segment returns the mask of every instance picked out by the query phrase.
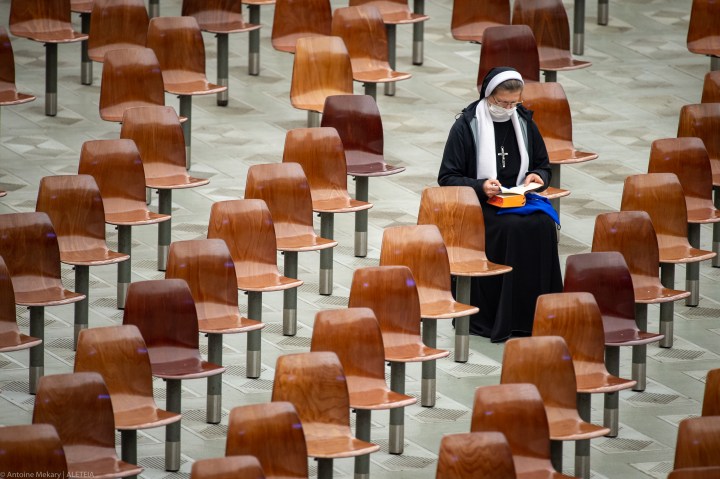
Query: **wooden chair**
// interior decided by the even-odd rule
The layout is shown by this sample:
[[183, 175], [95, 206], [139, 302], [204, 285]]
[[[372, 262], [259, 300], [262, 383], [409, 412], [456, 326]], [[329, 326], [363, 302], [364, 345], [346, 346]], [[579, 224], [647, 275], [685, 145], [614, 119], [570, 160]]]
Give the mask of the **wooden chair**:
[[707, 372], [701, 415], [704, 416], [720, 416], [720, 369], [713, 369]]
[[720, 448], [720, 416], [703, 416], [683, 420], [679, 425], [675, 453], [674, 468], [679, 469], [691, 467], [720, 467], [720, 457], [717, 453]]
[[[299, 163], [306, 176], [312, 201], [312, 210], [320, 214], [321, 224], [321, 237], [332, 240], [334, 236], [334, 214], [339, 213], [353, 213], [358, 214], [372, 207], [372, 203], [352, 199], [347, 190], [347, 165], [342, 141], [335, 129], [328, 127], [294, 129], [287, 132], [283, 156], [283, 163]], [[333, 248], [327, 248], [320, 251], [322, 269], [329, 269], [332, 276]], [[320, 294], [332, 294], [332, 281], [321, 281]]]
[[2, 452], [0, 456], [0, 470], [5, 474], [9, 473], [16, 474], [20, 477], [41, 477], [45, 475], [49, 477], [67, 477], [68, 469], [62, 444], [54, 427], [48, 424], [33, 424], [31, 425], [5, 426], [0, 428], [0, 448]]
[[163, 81], [158, 60], [154, 52], [148, 48], [134, 48], [108, 51], [105, 56], [100, 91], [99, 110], [101, 118], [106, 121], [122, 122], [125, 109], [144, 106], [165, 105], [165, 97]]
[[[93, 176], [100, 190], [105, 211], [105, 222], [118, 227], [118, 249], [120, 253], [131, 255], [131, 226], [150, 225], [170, 220], [170, 216], [152, 212], [147, 208], [145, 190], [145, 175], [140, 155], [134, 141], [126, 139], [98, 140], [84, 142], [81, 151], [78, 173]], [[123, 310], [128, 287], [131, 281], [131, 259], [118, 264], [117, 283], [117, 308]]]
[[32, 419], [33, 424], [50, 424], [56, 429], [64, 450], [70, 476], [75, 477], [85, 474], [100, 479], [134, 476], [142, 472], [144, 468], [118, 460], [115, 448], [115, 425], [111, 400], [108, 390], [101, 375], [94, 372], [84, 372], [71, 374], [58, 374], [40, 378]]
[[[281, 275], [277, 266], [277, 244], [273, 220], [266, 204], [263, 200], [246, 199], [215, 202], [211, 208], [208, 232], [208, 239], [216, 238], [223, 239], [227, 245], [235, 265], [238, 289], [248, 292], [248, 317], [258, 321], [262, 321], [262, 296], [263, 292], [286, 291], [302, 285], [304, 281]], [[288, 333], [293, 332], [291, 326], [296, 324], [297, 305], [288, 300], [298, 297], [296, 293], [292, 295], [284, 294], [283, 330]]]
[[517, 338], [507, 341], [503, 355], [503, 364], [501, 376], [501, 384], [521, 383], [530, 383], [536, 386], [543, 400], [548, 420], [550, 433], [552, 462], [555, 470], [562, 471], [562, 441], [576, 441], [575, 452], [575, 475], [587, 479], [590, 475], [590, 448], [589, 439], [607, 435], [611, 430], [587, 422], [590, 418], [583, 418], [578, 413], [576, 394], [577, 388], [573, 363], [569, 350], [563, 338], [556, 336], [536, 336], [529, 338]]
[[[122, 324], [137, 326], [146, 343], [153, 377], [162, 378], [166, 383], [166, 410], [181, 414], [181, 381], [219, 376], [226, 370], [222, 366], [203, 360], [200, 355], [199, 346], [198, 316], [190, 289], [182, 278], [134, 282], [130, 285]], [[180, 468], [181, 429], [179, 420], [166, 428], [166, 470], [176, 471]], [[221, 417], [221, 380], [213, 384], [208, 380], [207, 395], [207, 417]]]
[[42, 178], [39, 186], [35, 211], [47, 213], [56, 232], [61, 262], [73, 266], [75, 273], [75, 290], [82, 295], [86, 298], [75, 303], [75, 325], [73, 345], [77, 347], [77, 338], [81, 329], [86, 329], [89, 324], [89, 267], [121, 263], [130, 260], [130, 255], [109, 250], [106, 243], [105, 220], [105, 212], [100, 191], [94, 178], [89, 175], [57, 175]]
[[329, 0], [276, 0], [272, 27], [271, 42], [274, 49], [283, 52], [296, 53], [296, 42], [299, 38], [310, 37], [327, 36], [331, 35], [332, 9]]
[[37, 382], [44, 373], [44, 349], [45, 307], [70, 304], [85, 299], [84, 295], [65, 289], [61, 280], [60, 257], [57, 236], [48, 215], [41, 212], [15, 213], [0, 215], [0, 254], [4, 259], [14, 292], [14, 304], [28, 307], [30, 314], [29, 336], [41, 340], [30, 348], [29, 375], [29, 392], [34, 395], [37, 390]]
[[[716, 253], [695, 248], [688, 241], [687, 209], [682, 186], [674, 173], [651, 173], [643, 175], [635, 175], [627, 177], [624, 184], [621, 206], [622, 211], [646, 211], [650, 217], [657, 235], [662, 279], [662, 283], [669, 288], [674, 287], [674, 272], [675, 264], [686, 264], [691, 279], [686, 279], [686, 289], [691, 292], [688, 303], [698, 305], [693, 299], [699, 300], [699, 262], [715, 257]], [[666, 336], [660, 345], [664, 347], [671, 347], [673, 338], [672, 321], [661, 321], [661, 333]]]
[[[348, 390], [350, 407], [356, 414], [356, 437], [364, 441], [371, 441], [371, 411], [376, 410], [400, 410], [404, 415], [404, 407], [417, 403], [417, 398], [393, 391], [387, 386], [384, 363], [385, 355], [382, 334], [377, 320], [372, 310], [368, 308], [348, 308], [317, 312], [314, 323], [311, 348], [311, 352], [328, 351], [336, 353], [344, 371]], [[365, 477], [370, 475], [370, 454], [355, 458], [355, 475]]]
[[9, 27], [11, 33], [16, 36], [43, 43], [45, 47], [46, 71], [45, 94], [45, 113], [48, 117], [57, 115], [58, 44], [82, 41], [88, 39], [88, 35], [74, 31], [71, 22], [70, 0], [11, 0], [10, 8]]
[[709, 56], [711, 60], [710, 70], [715, 71], [720, 69], [720, 30], [715, 20], [720, 13], [720, 6], [714, 0], [693, 0], [691, 9], [689, 26], [687, 36], [687, 47], [690, 52], [703, 55]]
[[477, 80], [477, 89], [480, 91], [483, 80], [492, 68], [502, 65], [515, 68], [521, 75], [526, 85], [530, 82], [540, 82], [540, 71], [538, 49], [533, 32], [527, 25], [505, 25], [507, 26], [490, 27], [485, 30], [480, 55]]
[[490, 27], [506, 25], [510, 25], [511, 21], [510, 0], [491, 0], [479, 2], [471, 0], [454, 0], [453, 3], [451, 23], [451, 33], [454, 39], [460, 41], [464, 41], [476, 43], [483, 43], [483, 34], [485, 30]]
[[353, 437], [350, 429], [349, 412], [350, 402], [344, 370], [336, 354], [331, 352], [312, 352], [284, 355], [277, 358], [272, 395], [272, 401], [286, 401], [293, 404], [302, 423], [307, 449], [308, 456], [316, 458], [318, 462], [318, 479], [333, 478], [333, 459], [365, 455], [380, 450], [378, 445]]
[[257, 458], [253, 456], [246, 455], [244, 456], [238, 456], [204, 459], [193, 462], [190, 475], [195, 479], [265, 479], [266, 477], [260, 464]]
[[[423, 325], [422, 332], [424, 343], [431, 347], [435, 347], [437, 343], [437, 320], [458, 318], [478, 313], [477, 307], [455, 301], [451, 291], [450, 267], [447, 253], [440, 230], [434, 225], [385, 227], [382, 240], [380, 259], [380, 266], [400, 265], [409, 267], [416, 281]], [[433, 407], [435, 403], [435, 386], [436, 380], [435, 361], [423, 363], [423, 376], [422, 406]], [[456, 337], [462, 331], [456, 330]]]
[[189, 165], [187, 161], [183, 130], [177, 114], [172, 107], [160, 106], [128, 108], [124, 113], [120, 137], [134, 141], [141, 156], [145, 177], [146, 188], [157, 189], [159, 193], [158, 212], [171, 218], [158, 225], [158, 270], [165, 271], [171, 237], [172, 190], [177, 189], [184, 189], [207, 185], [209, 179], [190, 177], [187, 172]]
[[535, 384], [499, 384], [479, 387], [475, 389], [470, 430], [474, 432], [495, 432], [502, 433], [510, 447], [515, 469], [518, 479], [527, 479], [541, 477], [552, 479], [569, 479], [569, 477], [556, 471], [551, 462], [551, 444], [548, 420], [542, 398]]
[[[185, 280], [189, 287], [197, 310], [199, 332], [208, 335], [208, 361], [217, 364], [222, 364], [222, 346], [224, 334], [247, 333], [246, 377], [255, 378], [260, 377], [261, 367], [261, 329], [265, 326], [262, 322], [242, 317], [238, 309], [238, 287], [236, 270], [231, 254], [225, 242], [219, 238], [203, 240], [177, 241], [171, 244], [168, 266], [165, 276], [168, 279], [176, 278]], [[217, 415], [211, 417], [209, 409], [207, 423], [220, 423], [220, 409], [215, 407]], [[207, 381], [217, 383], [213, 387], [221, 388], [221, 376], [210, 376]]]
[[[97, 372], [102, 376], [110, 395], [116, 428], [121, 434], [121, 459], [125, 462], [137, 465], [137, 430], [171, 425], [180, 421], [181, 414], [164, 410], [158, 408], [153, 397], [152, 374], [148, 349], [138, 328], [132, 325], [124, 325], [81, 330], [79, 337], [73, 372]], [[170, 445], [166, 443], [166, 463], [172, 452]]]
[[694, 467], [688, 468], [676, 469], [670, 472], [666, 479], [720, 479], [720, 467]]
[[365, 94], [376, 98], [378, 83], [387, 84], [411, 78], [412, 74], [395, 71], [389, 64], [387, 34], [380, 11], [371, 3], [363, 6], [339, 8], [334, 11], [332, 21], [332, 35], [342, 37], [350, 55], [354, 81], [363, 82]]
[[290, 95], [291, 104], [295, 108], [308, 111], [308, 127], [320, 126], [319, 115], [323, 110], [325, 99], [329, 96], [343, 94], [353, 94], [353, 83], [352, 68], [349, 54], [341, 37], [319, 37], [299, 38], [296, 43], [296, 50], [294, 58]]
[[[424, 363], [447, 357], [450, 352], [427, 346], [420, 337], [421, 318], [418, 291], [411, 270], [405, 266], [382, 266], [356, 269], [353, 275], [348, 304], [348, 308], [368, 308], [373, 311], [380, 326], [385, 352], [385, 360], [390, 362], [390, 387], [393, 392], [405, 394], [405, 375], [406, 363], [415, 362]], [[390, 412], [389, 452], [393, 454], [402, 454], [404, 445], [404, 410], [393, 408]], [[435, 404], [435, 397], [427, 397], [433, 389], [426, 382], [433, 382], [423, 376], [421, 391], [421, 403]], [[436, 371], [433, 366], [428, 373]]]
[[[370, 95], [335, 95], [326, 98], [323, 110], [321, 127], [334, 127], [341, 138], [345, 152], [348, 175], [353, 177], [355, 184], [355, 198], [359, 201], [367, 202], [369, 198], [369, 177], [386, 176], [402, 172], [406, 168], [387, 164], [383, 155], [384, 141], [382, 122], [376, 101]], [[367, 251], [368, 211], [358, 211], [355, 217], [355, 256], [366, 257]]]
[[705, 74], [701, 102], [702, 103], [716, 103], [720, 102], [720, 71], [711, 71]]
[[193, 95], [204, 95], [215, 94], [227, 90], [227, 86], [217, 85], [209, 82], [206, 77], [205, 60], [205, 49], [201, 31], [197, 21], [194, 17], [162, 17], [152, 18], [149, 24], [147, 36], [147, 47], [152, 49], [157, 56], [161, 68], [165, 92], [179, 96], [179, 114], [188, 119], [182, 124], [185, 139], [187, 162], [187, 169], [191, 164], [191, 141], [192, 99]]
[[564, 292], [587, 292], [593, 294], [602, 316], [605, 346], [605, 360], [609, 373], [619, 376], [621, 346], [632, 346], [632, 379], [636, 381], [635, 390], [644, 390], [646, 383], [646, 370], [647, 344], [660, 341], [664, 335], [647, 332], [638, 328], [635, 317], [635, 295], [631, 273], [621, 253], [617, 251], [606, 251], [572, 255], [567, 258], [566, 263]]
[[294, 406], [288, 402], [271, 402], [266, 403], [234, 407], [230, 413], [226, 444], [225, 456], [248, 455], [254, 456], [259, 460], [267, 479], [308, 479], [308, 456], [302, 424]]
[[511, 22], [515, 25], [522, 24], [527, 25], [531, 28], [534, 34], [538, 49], [540, 68], [544, 73], [547, 82], [557, 82], [557, 72], [574, 70], [591, 66], [591, 62], [574, 59], [570, 51], [570, 43], [569, 22], [565, 8], [561, 0], [515, 0]]
[[502, 433], [496, 432], [472, 432], [468, 433], [444, 434], [441, 440], [435, 479], [468, 479], [479, 478], [516, 479], [512, 453], [507, 441]]
[[[337, 241], [318, 236], [313, 229], [312, 201], [309, 184], [301, 166], [295, 163], [253, 165], [248, 170], [244, 198], [264, 200], [272, 216], [278, 250], [284, 253], [284, 275], [290, 278], [297, 278], [298, 252], [319, 251], [337, 246]], [[294, 335], [297, 327], [296, 309], [297, 289], [286, 290], [286, 304], [283, 308], [288, 311], [286, 322], [284, 310], [284, 335]], [[332, 295], [333, 283], [333, 273], [332, 256], [321, 256], [319, 279], [319, 294]]]
[[14, 56], [11, 42], [4, 27], [0, 26], [0, 106], [11, 106], [29, 102], [35, 100], [35, 96], [18, 92], [15, 83], [15, 69]]
[[[93, 6], [93, 0], [70, 0], [70, 8], [72, 13], [78, 13], [81, 21], [81, 33], [89, 35], [91, 14]], [[92, 62], [88, 55], [88, 40], [83, 40], [81, 43], [81, 84], [86, 85], [91, 85], [93, 80], [92, 67]]]
[[533, 336], [560, 336], [564, 338], [571, 353], [576, 377], [578, 408], [581, 415], [586, 421], [590, 421], [591, 401], [591, 394], [604, 394], [604, 426], [610, 429], [609, 436], [614, 437], [618, 434], [619, 402], [619, 391], [632, 388], [637, 382], [617, 377], [619, 372], [611, 373], [606, 368], [604, 354], [605, 336], [602, 315], [593, 295], [588, 292], [565, 292], [542, 295], [538, 298], [534, 320]]
[[242, 6], [244, 2], [233, 0], [183, 0], [182, 7], [182, 16], [191, 16], [195, 18], [202, 31], [215, 34], [217, 38], [217, 85], [228, 87], [228, 89], [217, 93], [217, 104], [224, 107], [229, 103], [229, 34], [249, 32], [251, 39], [254, 33], [259, 34], [260, 24], [245, 22], [242, 15]]
[[[418, 225], [435, 224], [440, 231], [447, 250], [451, 274], [456, 276], [456, 297], [461, 303], [470, 304], [471, 278], [499, 275], [512, 271], [512, 267], [494, 263], [488, 260], [485, 251], [485, 230], [482, 209], [476, 193], [469, 187], [431, 187], [423, 190], [421, 197]], [[456, 337], [455, 362], [467, 362], [469, 355], [469, 315], [455, 320]]]

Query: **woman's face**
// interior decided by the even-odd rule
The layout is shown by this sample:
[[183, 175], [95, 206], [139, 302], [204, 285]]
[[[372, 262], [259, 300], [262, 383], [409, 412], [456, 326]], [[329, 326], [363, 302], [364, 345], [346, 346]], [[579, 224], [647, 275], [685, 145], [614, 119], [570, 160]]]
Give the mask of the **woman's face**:
[[521, 98], [522, 90], [513, 91], [499, 90], [496, 89], [488, 98], [488, 101], [491, 103], [499, 106], [506, 109], [510, 109], [522, 103]]

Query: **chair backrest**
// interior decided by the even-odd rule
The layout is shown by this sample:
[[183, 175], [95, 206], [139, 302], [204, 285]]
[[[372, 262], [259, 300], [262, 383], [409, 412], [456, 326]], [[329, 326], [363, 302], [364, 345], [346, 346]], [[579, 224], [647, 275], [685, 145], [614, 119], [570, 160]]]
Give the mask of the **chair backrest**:
[[225, 455], [229, 456], [240, 455], [251, 455], [256, 457], [262, 466], [266, 478], [308, 478], [307, 450], [301, 421], [295, 408], [290, 402], [275, 402], [234, 407], [230, 412]]
[[68, 477], [68, 469], [63, 446], [54, 427], [48, 424], [33, 424], [31, 425], [5, 426], [0, 428], [0, 470], [5, 474], [9, 473], [18, 474], [18, 477], [56, 477], [61, 478]]
[[511, 450], [503, 434], [498, 432], [471, 432], [469, 433], [447, 434], [442, 437], [439, 450], [436, 474], [436, 479], [469, 479], [487, 477], [492, 477], [498, 479], [515, 479], [516, 477]]
[[10, 6], [9, 27], [12, 34], [17, 36], [29, 38], [60, 38], [73, 36], [73, 31], [71, 20], [70, 0], [11, 0]]
[[690, 467], [720, 467], [720, 455], [716, 452], [720, 451], [720, 416], [703, 416], [694, 418], [689, 418], [680, 422], [678, 430], [674, 464], [675, 469]]
[[91, 59], [100, 62], [104, 61], [104, 55], [107, 51], [119, 48], [131, 48], [135, 46], [139, 48], [144, 48], [146, 44], [149, 18], [144, 0], [94, 0], [90, 17], [90, 35], [88, 41], [88, 53]]
[[702, 104], [685, 105], [681, 108], [677, 137], [698, 137], [702, 139], [711, 161], [714, 175], [720, 174], [720, 135], [717, 135], [717, 131], [720, 131], [720, 103], [700, 103]]
[[701, 103], [716, 103], [720, 102], [720, 71], [711, 71], [706, 73], [704, 78], [703, 89], [701, 99]]
[[574, 149], [572, 137], [572, 121], [571, 112], [568, 100], [562, 85], [556, 82], [545, 82], [541, 83], [527, 83], [523, 89], [522, 95], [523, 105], [534, 112], [533, 120], [537, 125], [552, 159], [554, 152], [560, 152]]
[[2, 96], [15, 97], [17, 93], [15, 82], [15, 65], [12, 44], [5, 28], [0, 25], [0, 102], [4, 101]]
[[190, 475], [194, 479], [264, 479], [266, 478], [261, 465], [256, 457], [247, 455], [235, 456], [206, 459], [195, 461], [192, 466]]
[[276, 0], [271, 35], [271, 44], [276, 50], [293, 53], [296, 51], [296, 41], [300, 38], [312, 36], [326, 36], [331, 34], [332, 8], [329, 0]]
[[162, 72], [163, 79], [166, 89], [169, 85], [193, 81], [206, 81], [206, 69], [205, 48], [202, 33], [195, 17], [177, 16], [179, 17], [156, 17], [151, 19], [148, 27], [147, 40], [147, 47], [152, 49], [157, 56]]
[[500, 66], [509, 66], [515, 68], [522, 76], [525, 81], [540, 81], [540, 71], [538, 49], [532, 30], [526, 25], [507, 25], [487, 28], [484, 33], [477, 78], [477, 87], [479, 92], [484, 78], [492, 68]]
[[540, 57], [545, 61], [561, 60], [570, 58], [570, 38], [569, 23], [566, 10], [561, 0], [514, 0], [512, 19], [513, 25], [528, 25], [533, 32], [536, 40]]
[[451, 33], [455, 39], [463, 41], [473, 41], [478, 43], [482, 43], [484, 30], [489, 27], [503, 25], [509, 25], [511, 21], [510, 0], [487, 0], [483, 1], [469, 0], [454, 0], [453, 5], [451, 23]]
[[242, 7], [243, 3], [236, 0], [182, 0], [182, 16], [193, 16], [197, 21], [201, 29], [213, 29], [223, 25], [243, 25]]
[[678, 469], [672, 470], [666, 479], [720, 479], [720, 466], [718, 467], [695, 467]]
[[716, 21], [715, 21], [720, 13], [720, 6], [715, 0], [693, 0], [692, 4], [687, 36], [687, 46], [688, 50], [694, 53], [708, 55], [717, 55], [720, 51], [720, 30]]
[[390, 67], [388, 60], [388, 43], [386, 30], [381, 13], [373, 4], [361, 5], [361, 6], [338, 8], [333, 12], [332, 23], [332, 35], [342, 37], [350, 56], [352, 67], [354, 73], [384, 69], [389, 71]]
[[[5, 351], [11, 351], [19, 348], [25, 341], [18, 327], [15, 309], [15, 295], [12, 282], [9, 271], [3, 258], [0, 255], [0, 350]], [[29, 347], [35, 344], [31, 344], [24, 347]], [[40, 339], [36, 344], [40, 344]]]
[[720, 368], [708, 371], [706, 379], [705, 386], [702, 408], [702, 416], [720, 416]]

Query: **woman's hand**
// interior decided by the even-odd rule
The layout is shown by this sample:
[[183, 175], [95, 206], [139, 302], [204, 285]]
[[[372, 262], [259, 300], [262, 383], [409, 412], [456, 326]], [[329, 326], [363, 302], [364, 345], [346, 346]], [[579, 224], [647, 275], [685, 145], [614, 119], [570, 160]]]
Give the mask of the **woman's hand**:
[[500, 193], [501, 183], [496, 179], [487, 179], [483, 184], [483, 190], [489, 199], [490, 198]]
[[528, 175], [527, 175], [524, 181], [523, 186], [527, 186], [529, 184], [533, 182], [538, 183], [542, 185], [544, 185], [544, 181], [542, 179], [538, 174], [532, 173]]

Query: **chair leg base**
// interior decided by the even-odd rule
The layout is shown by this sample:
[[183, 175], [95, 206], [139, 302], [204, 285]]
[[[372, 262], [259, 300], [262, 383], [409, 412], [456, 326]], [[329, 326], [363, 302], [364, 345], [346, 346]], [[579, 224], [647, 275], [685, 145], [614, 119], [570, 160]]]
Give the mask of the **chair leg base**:
[[210, 424], [216, 424], [220, 423], [221, 419], [222, 403], [222, 394], [213, 394], [207, 396], [207, 401], [206, 422]]
[[86, 85], [92, 85], [93, 79], [93, 73], [92, 62], [87, 62], [83, 61], [81, 64], [81, 84]]
[[584, 479], [590, 479], [590, 440], [582, 440], [576, 441], [575, 470], [575, 476]]
[[165, 447], [165, 471], [176, 472], [180, 469], [180, 457], [181, 445], [180, 441], [175, 441], [171, 442], [166, 442]]
[[157, 264], [158, 271], [166, 271], [167, 267], [168, 258], [169, 252], [169, 245], [158, 245], [158, 249]]
[[333, 269], [320, 269], [319, 276], [319, 294], [328, 296], [333, 294]]
[[44, 374], [44, 366], [29, 366], [29, 393], [33, 395], [37, 393], [37, 386], [40, 379]]
[[[659, 346], [663, 348], [672, 348], [673, 344], [674, 325], [672, 320], [667, 321], [666, 319], [665, 322], [661, 316], [661, 320], [659, 326], [659, 333], [664, 335], [664, 338], [659, 342]], [[660, 306], [662, 307], [666, 304], [672, 304], [670, 303], [665, 303]]]
[[638, 382], [631, 390], [641, 392], [646, 389], [646, 363], [632, 363], [632, 378]]
[[367, 231], [359, 231], [361, 232], [355, 231], [355, 238], [354, 257], [366, 257], [367, 255], [368, 235]]
[[[389, 436], [388, 449], [390, 454], [402, 454], [404, 450], [404, 425], [396, 425], [390, 424], [389, 429]], [[403, 412], [404, 414], [404, 408], [402, 408]]]
[[[606, 405], [604, 412], [604, 426], [610, 429], [610, 433], [607, 434], [606, 437], [617, 437], [619, 428], [619, 411], [616, 403], [611, 406]], [[610, 393], [617, 398], [619, 393]], [[606, 398], [608, 396], [606, 393]]]
[[462, 334], [459, 328], [460, 322], [465, 322], [469, 323], [469, 318], [468, 316], [460, 318], [456, 318], [456, 327], [455, 344], [454, 361], [460, 363], [467, 363], [469, 356], [469, 334]]
[[80, 332], [85, 329], [88, 329], [88, 324], [76, 324], [78, 323], [74, 324], [74, 339], [73, 346], [74, 344], [73, 350], [77, 350], [77, 344]]
[[578, 55], [583, 55], [584, 51], [584, 33], [574, 33], [573, 40], [573, 54]]
[[261, 350], [253, 351], [247, 350], [246, 371], [246, 377], [253, 379], [260, 377], [261, 371]]
[[[713, 241], [712, 246], [712, 251], [716, 252], [717, 254], [713, 259], [712, 257], [711, 263], [712, 267], [720, 267], [720, 241], [717, 242]], [[712, 228], [715, 228], [715, 225], [720, 225], [720, 223], [715, 223]]]
[[716, 71], [720, 70], [720, 56], [711, 56], [711, 61], [710, 70], [712, 71]]
[[413, 43], [413, 57], [412, 61], [413, 65], [422, 65], [424, 56], [424, 44], [423, 40], [414, 40]]
[[[698, 306], [699, 302], [699, 279], [694, 279], [690, 280], [686, 280], [686, 290], [690, 292], [690, 296], [685, 300], [685, 305], [690, 307], [694, 307]], [[696, 262], [694, 265], [699, 266]], [[691, 265], [687, 265], [688, 268]]]
[[421, 383], [421, 405], [424, 407], [434, 407], [436, 402], [436, 379], [434, 378], [430, 379], [426, 378], [422, 378]]
[[46, 93], [45, 112], [46, 116], [53, 116], [53, 117], [57, 115], [57, 93]]
[[130, 283], [117, 283], [117, 309], [125, 309], [126, 298]]
[[394, 96], [396, 92], [396, 86], [395, 82], [389, 82], [384, 84], [384, 94], [387, 96]]
[[295, 336], [297, 331], [297, 309], [283, 309], [283, 335], [288, 336]]
[[597, 24], [600, 25], [605, 26], [608, 24], [609, 16], [609, 2], [606, 0], [600, 0], [598, 3], [598, 15]]

